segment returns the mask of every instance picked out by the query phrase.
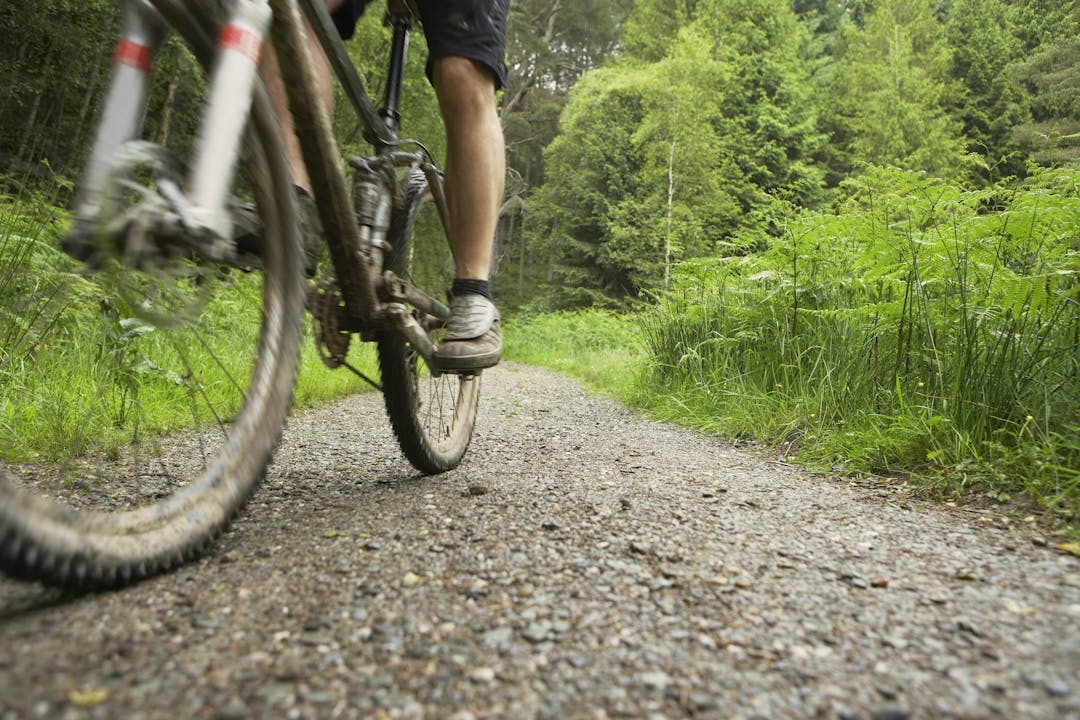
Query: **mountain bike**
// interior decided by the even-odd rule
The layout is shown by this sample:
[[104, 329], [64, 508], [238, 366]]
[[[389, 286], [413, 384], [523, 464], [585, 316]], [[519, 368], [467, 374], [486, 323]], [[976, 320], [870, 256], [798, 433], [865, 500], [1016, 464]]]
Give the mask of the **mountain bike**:
[[[5, 300], [5, 313], [22, 323], [6, 340], [1, 368], [6, 386], [22, 383], [3, 399], [0, 481], [0, 569], [15, 576], [78, 589], [117, 586], [173, 568], [197, 555], [222, 532], [264, 478], [291, 405], [307, 308], [318, 350], [327, 366], [350, 368], [381, 389], [392, 427], [406, 458], [424, 474], [455, 468], [470, 443], [478, 405], [480, 374], [439, 372], [432, 357], [449, 311], [438, 298], [452, 280], [442, 175], [425, 144], [400, 136], [400, 103], [414, 9], [404, 0], [389, 0], [386, 17], [393, 32], [382, 109], [371, 101], [321, 0], [122, 0], [123, 28], [113, 56], [113, 74], [64, 247], [73, 259], [64, 282], [44, 283], [34, 271], [12, 272], [20, 300]], [[261, 47], [271, 40], [285, 81], [329, 252], [329, 267], [312, 281], [304, 278], [297, 204], [278, 123], [256, 68]], [[141, 137], [161, 93], [149, 68], [155, 54], [175, 45], [178, 37], [202, 69], [200, 121], [187, 133], [157, 131], [158, 143]], [[318, 101], [301, 11], [324, 49], [372, 153], [342, 163], [328, 117]], [[251, 200], [261, 222], [261, 248], [253, 261], [234, 242], [233, 222]], [[375, 343], [380, 381], [371, 380], [349, 360], [353, 338]], [[160, 401], [191, 416], [180, 430], [153, 423], [143, 409]], [[29, 442], [31, 419], [66, 427], [54, 449]], [[70, 362], [80, 378], [60, 387], [38, 377], [44, 364]], [[231, 350], [239, 340], [248, 350], [240, 359]], [[20, 399], [45, 396], [44, 404]]]

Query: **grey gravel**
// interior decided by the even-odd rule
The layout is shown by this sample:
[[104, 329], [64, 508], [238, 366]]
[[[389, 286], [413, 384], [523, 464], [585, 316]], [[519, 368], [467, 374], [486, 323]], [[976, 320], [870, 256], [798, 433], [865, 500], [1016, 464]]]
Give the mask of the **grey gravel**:
[[1080, 563], [1031, 526], [984, 511], [955, 509], [918, 500], [896, 485], [813, 474], [732, 444], [652, 421], [546, 371], [507, 364], [485, 374], [478, 435], [463, 467], [439, 477], [418, 476], [399, 455], [375, 393], [293, 416], [276, 463], [246, 512], [206, 557], [169, 575], [117, 592], [71, 598], [31, 585], [0, 579], [0, 720], [19, 718], [712, 718], [1080, 718]]

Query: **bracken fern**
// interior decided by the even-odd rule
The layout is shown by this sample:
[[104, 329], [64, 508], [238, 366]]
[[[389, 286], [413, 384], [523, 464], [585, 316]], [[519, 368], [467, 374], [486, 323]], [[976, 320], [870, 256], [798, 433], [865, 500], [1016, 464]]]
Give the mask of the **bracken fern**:
[[695, 261], [679, 267], [672, 289], [642, 321], [652, 381], [659, 390], [656, 405], [690, 409], [699, 422], [717, 430], [800, 447], [803, 459], [860, 472], [904, 471], [946, 481], [954, 487], [975, 483], [1000, 496], [1024, 491], [1074, 518], [1080, 502], [1080, 483], [1077, 427], [1080, 423], [1080, 289], [1080, 172], [1064, 170], [1041, 170], [1021, 187], [966, 191], [923, 175], [893, 169], [867, 168], [861, 178], [849, 183], [837, 214], [807, 214], [792, 221], [786, 236], [760, 255]]

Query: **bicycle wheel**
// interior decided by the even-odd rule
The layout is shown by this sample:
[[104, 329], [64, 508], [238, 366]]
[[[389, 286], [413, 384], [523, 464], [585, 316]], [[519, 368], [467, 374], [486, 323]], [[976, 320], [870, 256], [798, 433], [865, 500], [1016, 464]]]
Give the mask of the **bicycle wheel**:
[[[434, 474], [450, 470], [459, 464], [471, 441], [479, 401], [480, 375], [437, 374], [432, 372], [420, 355], [398, 333], [382, 332], [377, 338], [379, 360], [386, 410], [403, 453], [413, 466], [424, 473]], [[453, 281], [454, 267], [445, 232], [423, 173], [415, 172], [409, 175], [402, 205], [392, 215], [389, 234], [391, 249], [385, 265], [400, 276], [408, 278], [419, 288], [433, 295], [444, 292]], [[436, 342], [441, 331], [434, 328], [430, 333]]]
[[[294, 196], [276, 121], [264, 90], [257, 90], [240, 182], [249, 187], [265, 228], [261, 256], [263, 272], [249, 273], [180, 256], [137, 271], [106, 258], [104, 269], [90, 273], [43, 241], [3, 242], [5, 275], [0, 294], [0, 571], [72, 589], [118, 586], [171, 568], [195, 556], [226, 527], [260, 481], [279, 440], [291, 401], [302, 333], [304, 286]], [[206, 59], [216, 28], [212, 20], [199, 17], [183, 37], [196, 56]], [[129, 195], [142, 171], [127, 174], [124, 185]], [[182, 133], [175, 127], [170, 136], [183, 146]]]

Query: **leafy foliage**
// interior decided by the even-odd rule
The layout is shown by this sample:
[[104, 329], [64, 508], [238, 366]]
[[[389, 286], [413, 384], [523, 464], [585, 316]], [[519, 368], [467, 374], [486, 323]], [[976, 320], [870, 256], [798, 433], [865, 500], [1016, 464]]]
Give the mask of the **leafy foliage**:
[[1021, 189], [965, 190], [921, 174], [893, 169], [868, 168], [862, 178], [847, 185], [841, 214], [807, 213], [792, 224], [788, 237], [760, 255], [693, 262], [680, 267], [677, 283], [644, 323], [654, 382], [722, 431], [741, 433], [752, 427], [774, 442], [805, 446], [804, 458], [857, 471], [881, 472], [903, 467], [982, 484], [1001, 494], [1026, 491], [1052, 506], [1063, 501], [1071, 514], [1080, 510], [1080, 364], [1076, 351], [1080, 330], [1080, 259], [1076, 231], [1080, 210], [1080, 173], [1042, 170]]
[[981, 162], [974, 163], [975, 177], [992, 183], [1005, 177], [1025, 175], [1026, 155], [1013, 139], [1013, 128], [1030, 120], [1030, 99], [1015, 73], [1009, 69], [1023, 57], [1022, 41], [999, 20], [1009, 14], [1009, 6], [1002, 0], [957, 0], [950, 5], [946, 30], [953, 57], [951, 75], [953, 82], [952, 112], [961, 122], [969, 153]]
[[794, 51], [800, 30], [793, 14], [778, 0], [755, 0], [741, 4], [706, 2], [695, 4], [696, 19], [679, 31], [677, 40], [662, 59], [650, 62], [629, 59], [586, 76], [576, 87], [560, 125], [561, 133], [544, 154], [547, 181], [533, 196], [528, 213], [534, 245], [544, 247], [550, 264], [554, 304], [574, 305], [620, 297], [639, 298], [664, 282], [674, 262], [683, 258], [748, 251], [778, 232], [791, 201], [811, 203], [819, 198], [822, 173], [809, 162], [819, 140], [806, 107], [801, 67]]

